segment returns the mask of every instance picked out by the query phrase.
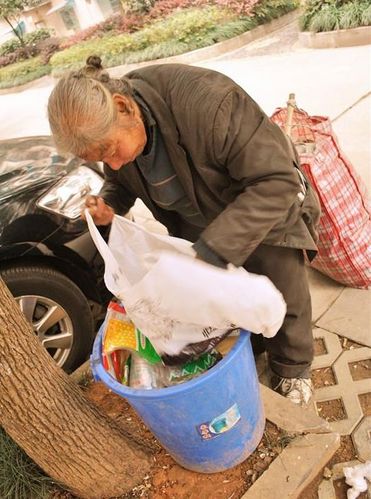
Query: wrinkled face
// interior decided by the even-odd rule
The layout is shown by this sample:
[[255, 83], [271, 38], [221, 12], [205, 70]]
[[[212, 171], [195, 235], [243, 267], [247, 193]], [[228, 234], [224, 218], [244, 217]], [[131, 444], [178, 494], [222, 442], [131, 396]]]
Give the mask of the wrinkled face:
[[83, 155], [83, 159], [90, 161], [102, 161], [114, 170], [118, 170], [123, 166], [135, 160], [135, 158], [141, 154], [147, 142], [146, 132], [139, 108], [134, 101], [119, 97], [116, 103], [118, 110], [118, 119], [102, 142], [92, 147], [87, 153]]

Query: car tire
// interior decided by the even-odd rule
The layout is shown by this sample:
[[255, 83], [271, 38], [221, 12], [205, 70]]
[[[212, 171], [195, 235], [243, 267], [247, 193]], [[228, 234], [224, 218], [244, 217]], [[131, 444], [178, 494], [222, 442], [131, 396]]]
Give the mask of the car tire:
[[[36, 334], [38, 334], [44, 345], [60, 367], [69, 372], [75, 369], [85, 361], [91, 351], [94, 334], [94, 323], [90, 307], [87, 299], [80, 289], [70, 279], [60, 272], [52, 268], [38, 265], [20, 265], [2, 270], [1, 275], [12, 294], [24, 309], [27, 320], [32, 323]], [[45, 320], [44, 329], [51, 325], [48, 329], [44, 331], [37, 327], [53, 307], [54, 317], [50, 317], [49, 323]], [[56, 324], [51, 323], [61, 316]], [[68, 342], [68, 346], [63, 344]], [[52, 345], [49, 349], [47, 345]]]

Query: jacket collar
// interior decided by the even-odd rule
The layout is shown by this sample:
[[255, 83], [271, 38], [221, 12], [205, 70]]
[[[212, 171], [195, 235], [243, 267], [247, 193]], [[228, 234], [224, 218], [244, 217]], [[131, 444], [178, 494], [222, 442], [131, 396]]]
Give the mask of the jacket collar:
[[187, 196], [198, 211], [200, 210], [195, 194], [195, 192], [192, 175], [187, 158], [186, 152], [180, 144], [178, 131], [173, 116], [170, 111], [168, 106], [160, 95], [148, 84], [144, 81], [139, 79], [131, 79], [131, 84], [148, 106], [160, 129], [170, 159], [177, 175], [184, 189]]

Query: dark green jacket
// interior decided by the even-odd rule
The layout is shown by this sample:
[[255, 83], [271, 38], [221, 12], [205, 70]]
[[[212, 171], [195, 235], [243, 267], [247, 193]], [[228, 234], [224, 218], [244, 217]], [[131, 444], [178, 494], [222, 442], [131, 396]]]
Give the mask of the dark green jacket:
[[[135, 70], [126, 75], [135, 89], [147, 103], [161, 131], [169, 157], [188, 197], [210, 224], [199, 236], [208, 246], [225, 260], [238, 266], [243, 264], [259, 243], [316, 251], [317, 236], [315, 227], [319, 217], [318, 199], [309, 185], [303, 201], [298, 170], [298, 160], [293, 147], [279, 127], [272, 123], [255, 102], [234, 82], [222, 74], [206, 69], [177, 64], [151, 66]], [[131, 207], [137, 197], [141, 198], [156, 218], [166, 226], [172, 235], [183, 237], [177, 214], [159, 208], [149, 197], [145, 184], [135, 164], [129, 164], [117, 171], [105, 167], [106, 179], [101, 195], [117, 212], [123, 214]]]

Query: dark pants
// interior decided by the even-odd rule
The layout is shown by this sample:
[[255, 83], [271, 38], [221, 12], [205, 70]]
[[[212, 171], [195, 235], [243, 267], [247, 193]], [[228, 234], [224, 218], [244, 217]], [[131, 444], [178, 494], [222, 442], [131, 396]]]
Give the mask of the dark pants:
[[268, 353], [269, 364], [273, 372], [279, 376], [288, 378], [309, 377], [309, 371], [313, 356], [313, 340], [311, 324], [311, 301], [306, 271], [304, 264], [303, 250], [260, 245], [249, 258], [244, 266], [250, 272], [267, 276], [282, 294], [287, 305], [287, 312], [282, 326], [274, 338], [264, 339], [265, 347]]

